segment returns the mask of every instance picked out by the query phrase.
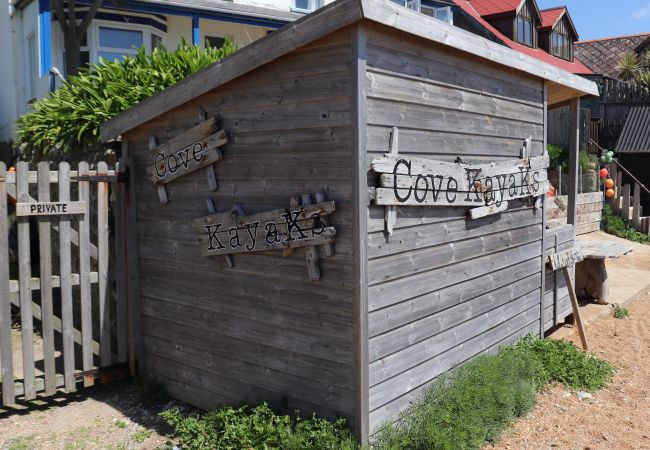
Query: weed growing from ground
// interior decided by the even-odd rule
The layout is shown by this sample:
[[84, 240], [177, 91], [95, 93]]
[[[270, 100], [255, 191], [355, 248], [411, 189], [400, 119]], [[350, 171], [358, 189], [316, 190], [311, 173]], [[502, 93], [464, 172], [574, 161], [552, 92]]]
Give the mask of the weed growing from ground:
[[614, 313], [614, 317], [618, 319], [622, 319], [630, 316], [629, 311], [629, 310], [620, 306], [621, 305], [615, 305]]
[[631, 222], [615, 214], [610, 205], [606, 205], [604, 210], [603, 221], [603, 228], [605, 232], [622, 238], [641, 243], [646, 243], [650, 242], [650, 236], [647, 234], [639, 232], [634, 228]]
[[142, 443], [153, 434], [151, 430], [144, 429], [140, 429], [133, 434], [132, 438], [135, 442], [140, 443]]

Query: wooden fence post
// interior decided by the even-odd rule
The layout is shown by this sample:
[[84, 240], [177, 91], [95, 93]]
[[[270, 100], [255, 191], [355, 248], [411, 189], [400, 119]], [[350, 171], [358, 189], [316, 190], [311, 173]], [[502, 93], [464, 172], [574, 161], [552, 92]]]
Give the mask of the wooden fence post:
[[[88, 208], [79, 220], [79, 273], [80, 293], [82, 348], [82, 366], [84, 371], [89, 371], [93, 369], [92, 334], [92, 311], [90, 277], [90, 254], [89, 250], [90, 232], [90, 212]], [[89, 206], [89, 181], [78, 181], [78, 188], [79, 201], [84, 201]], [[88, 176], [88, 163], [82, 161], [78, 166], [78, 176]], [[84, 386], [88, 387], [94, 385], [94, 376], [84, 376]]]
[[622, 217], [628, 220], [630, 220], [630, 185], [626, 183], [623, 187], [623, 200], [621, 209]]
[[9, 288], [9, 274], [8, 219], [6, 181], [6, 167], [4, 163], [0, 162], [0, 361], [2, 381], [2, 404], [7, 405], [15, 403], [13, 375], [12, 343], [11, 328], [11, 308]]
[[623, 175], [622, 171], [617, 171], [616, 188], [616, 198], [615, 211], [619, 214], [622, 210], [621, 201], [622, 203], [623, 192], [622, 175]]
[[[61, 312], [64, 372], [64, 382], [66, 391], [70, 392], [76, 389], [74, 373], [75, 369], [75, 348], [73, 332], [74, 324], [71, 272], [72, 274], [71, 255], [71, 231], [70, 216], [62, 214], [59, 218], [59, 244], [60, 278]], [[70, 167], [67, 162], [60, 162], [59, 167], [59, 201], [64, 202], [70, 201], [70, 179], [69, 175]]]
[[[111, 346], [111, 337], [110, 300], [108, 280], [108, 266], [109, 262], [108, 241], [109, 224], [108, 223], [108, 207], [109, 203], [108, 194], [108, 183], [100, 180], [97, 184], [97, 204], [98, 268], [99, 308], [100, 354], [100, 361], [102, 366], [107, 366], [111, 364], [112, 355]], [[100, 161], [97, 165], [97, 175], [106, 175], [108, 171], [107, 163]]]
[[[31, 279], [30, 218], [29, 216], [17, 217], [18, 227], [19, 277], [19, 290], [23, 362], [23, 378], [24, 396], [27, 401], [36, 398], [35, 384], [35, 375], [33, 337], [32, 294], [30, 283]], [[16, 183], [17, 201], [23, 203], [31, 202], [28, 183], [29, 167], [27, 162], [21, 161], [16, 164]]]
[[[51, 216], [40, 216], [38, 221], [40, 280], [41, 314], [43, 345], [44, 382], [46, 396], [56, 393], [56, 377], [54, 343], [53, 314], [51, 240]], [[38, 202], [50, 202], [49, 162], [39, 162], [37, 168], [38, 198]]]
[[640, 220], [641, 214], [641, 206], [640, 202], [641, 198], [641, 189], [639, 183], [635, 183], [633, 197], [633, 204], [632, 219], [635, 229], [639, 230], [641, 226]]

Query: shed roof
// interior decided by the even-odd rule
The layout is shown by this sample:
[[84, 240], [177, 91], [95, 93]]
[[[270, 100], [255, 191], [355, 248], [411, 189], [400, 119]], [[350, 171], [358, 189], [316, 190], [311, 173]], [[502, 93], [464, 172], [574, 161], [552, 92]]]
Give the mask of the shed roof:
[[456, 27], [385, 0], [338, 0], [318, 10], [241, 49], [232, 55], [190, 76], [167, 89], [143, 101], [101, 125], [101, 136], [104, 141], [126, 132], [215, 88], [297, 49], [363, 19], [369, 20], [496, 63], [548, 80], [549, 104], [559, 103], [583, 95], [598, 95], [598, 89], [595, 83], [534, 58], [508, 48]]
[[615, 147], [615, 151], [621, 153], [650, 153], [650, 105], [644, 106], [636, 106], [631, 108], [620, 136]]

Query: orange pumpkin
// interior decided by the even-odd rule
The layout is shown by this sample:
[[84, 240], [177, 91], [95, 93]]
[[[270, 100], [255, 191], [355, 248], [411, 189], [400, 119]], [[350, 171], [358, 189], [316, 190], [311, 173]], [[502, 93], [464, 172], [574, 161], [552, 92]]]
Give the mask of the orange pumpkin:
[[605, 187], [608, 189], [612, 189], [614, 186], [614, 182], [613, 180], [608, 178], [605, 183]]
[[613, 198], [615, 194], [615, 191], [612, 189], [610, 188], [606, 190], [605, 194], [607, 198]]

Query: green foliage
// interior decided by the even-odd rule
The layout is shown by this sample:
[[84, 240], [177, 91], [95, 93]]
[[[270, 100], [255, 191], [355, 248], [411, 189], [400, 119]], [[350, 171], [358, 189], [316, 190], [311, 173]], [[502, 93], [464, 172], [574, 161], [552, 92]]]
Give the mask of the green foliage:
[[173, 52], [159, 47], [148, 55], [142, 47], [137, 54], [127, 57], [122, 61], [110, 61], [103, 59], [97, 64], [81, 70], [79, 76], [71, 76], [59, 89], [34, 103], [33, 110], [19, 119], [17, 139], [26, 157], [33, 159], [41, 159], [53, 148], [69, 153], [76, 151], [80, 152], [97, 151], [99, 147], [99, 127], [104, 122], [154, 94], [174, 84], [178, 81], [233, 53], [236, 49], [232, 41], [226, 41], [223, 47], [203, 49], [183, 43]]
[[632, 52], [625, 52], [621, 57], [618, 64], [617, 68], [620, 74], [620, 79], [627, 81], [634, 81], [637, 77], [641, 69], [641, 65], [639, 60], [636, 54]]
[[115, 421], [114, 420], [114, 425], [119, 428], [122, 429], [126, 428], [127, 427], [127, 423], [123, 420], [119, 419]]
[[637, 231], [633, 226], [631, 222], [615, 214], [610, 205], [606, 205], [605, 208], [603, 218], [603, 227], [605, 232], [622, 238], [641, 243], [646, 243], [650, 242], [650, 236], [646, 234]]
[[560, 166], [566, 167], [568, 162], [568, 153], [562, 148], [558, 146], [551, 144], [547, 144], [547, 150], [549, 155], [550, 163], [550, 168], [556, 168]]
[[294, 416], [276, 414], [264, 403], [251, 409], [245, 406], [238, 409], [227, 407], [203, 414], [195, 414], [184, 417], [177, 408], [162, 412], [161, 416], [174, 430], [174, 434], [179, 440], [179, 446], [188, 449], [211, 449], [236, 450], [245, 449], [320, 450], [357, 450], [357, 444], [347, 429], [345, 419], [339, 419], [333, 422], [314, 417], [307, 419], [301, 418], [297, 411]]
[[614, 317], [618, 319], [622, 319], [628, 317], [629, 317], [630, 314], [628, 309], [624, 308], [619, 305], [615, 305], [614, 316]]
[[[554, 168], [561, 166], [565, 169], [569, 166], [569, 152], [561, 147], [551, 144], [547, 144], [547, 149], [549, 156], [550, 163], [549, 167]], [[584, 171], [593, 170], [592, 165], [600, 163], [596, 155], [590, 154], [585, 151], [579, 151], [579, 163], [583, 170]]]
[[152, 431], [147, 429], [140, 429], [133, 434], [132, 437], [133, 440], [138, 443], [142, 443], [152, 435]]
[[556, 381], [564, 383], [570, 388], [594, 390], [603, 387], [611, 378], [613, 370], [610, 364], [579, 350], [572, 344], [564, 341], [544, 340], [528, 337], [516, 344], [505, 348], [498, 355], [479, 357], [460, 367], [453, 374], [440, 377], [425, 393], [421, 400], [403, 413], [395, 424], [387, 424], [382, 428], [373, 444], [373, 448], [385, 450], [477, 449], [487, 442], [493, 442], [508, 424], [518, 417], [525, 415], [534, 408], [536, 394], [547, 382]]
[[540, 339], [528, 337], [519, 342], [514, 346], [503, 350], [507, 353], [511, 352], [523, 359], [533, 359], [541, 370], [538, 375], [544, 384], [551, 382], [559, 382], [572, 389], [594, 391], [601, 389], [609, 383], [614, 372], [612, 365], [606, 361], [599, 359], [595, 355], [581, 351], [572, 343], [567, 341], [550, 339]]

